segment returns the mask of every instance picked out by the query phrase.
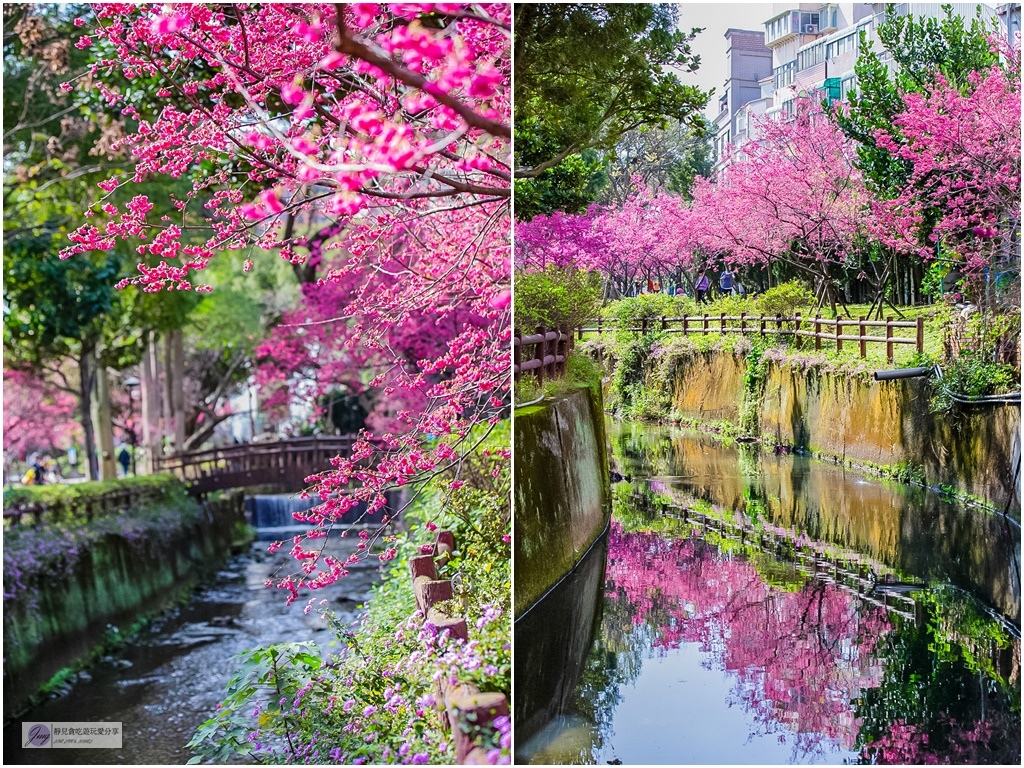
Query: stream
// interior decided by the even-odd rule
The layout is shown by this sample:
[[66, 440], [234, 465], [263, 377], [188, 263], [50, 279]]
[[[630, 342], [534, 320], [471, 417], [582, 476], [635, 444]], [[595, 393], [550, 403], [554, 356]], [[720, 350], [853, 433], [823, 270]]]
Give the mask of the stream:
[[[605, 575], [594, 600], [586, 593], [585, 566], [559, 590], [551, 592], [560, 605], [594, 603], [595, 611], [574, 621], [593, 636], [555, 717], [536, 732], [517, 739], [517, 763], [574, 764], [1020, 763], [1020, 526], [998, 514], [955, 506], [930, 490], [872, 478], [830, 463], [673, 427], [608, 421], [614, 477], [612, 521], [605, 546], [596, 550]], [[542, 643], [546, 617], [516, 636]]]
[[[185, 746], [198, 725], [213, 715], [235, 667], [233, 656], [259, 646], [307, 640], [317, 641], [325, 652], [332, 638], [325, 621], [314, 611], [303, 613], [309, 594], [304, 593], [292, 606], [286, 606], [284, 592], [264, 586], [267, 580], [296, 568], [286, 546], [273, 555], [266, 551], [270, 541], [302, 531], [277, 528], [260, 531], [260, 538], [244, 553], [235, 556], [194, 592], [188, 602], [159, 615], [120, 649], [79, 674], [63, 695], [45, 701], [4, 728], [4, 764], [185, 764], [192, 754]], [[120, 749], [21, 749], [21, 721], [62, 722], [122, 722], [124, 746]], [[316, 594], [318, 600], [325, 599], [343, 623], [355, 622], [378, 574], [380, 563], [374, 557], [350, 566], [350, 576]], [[327, 550], [343, 560], [356, 549], [359, 539], [333, 536]]]

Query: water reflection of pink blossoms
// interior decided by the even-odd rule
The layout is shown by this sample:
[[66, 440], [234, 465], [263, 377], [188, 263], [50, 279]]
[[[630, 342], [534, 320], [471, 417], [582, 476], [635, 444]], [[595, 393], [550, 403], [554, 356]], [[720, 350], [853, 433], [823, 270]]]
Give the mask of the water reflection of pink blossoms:
[[862, 690], [879, 684], [883, 667], [870, 653], [888, 623], [884, 611], [865, 605], [833, 585], [811, 580], [792, 592], [768, 585], [751, 562], [737, 556], [723, 555], [700, 538], [672, 539], [648, 532], [628, 533], [613, 521], [610, 535], [606, 584], [608, 599], [628, 602], [634, 625], [648, 624], [653, 631], [653, 647], [663, 651], [698, 642], [709, 666], [718, 666], [736, 675], [735, 695], [766, 733], [785, 727], [800, 735], [803, 749], [812, 749], [823, 736], [850, 750], [854, 746], [860, 725], [853, 714], [853, 702]]

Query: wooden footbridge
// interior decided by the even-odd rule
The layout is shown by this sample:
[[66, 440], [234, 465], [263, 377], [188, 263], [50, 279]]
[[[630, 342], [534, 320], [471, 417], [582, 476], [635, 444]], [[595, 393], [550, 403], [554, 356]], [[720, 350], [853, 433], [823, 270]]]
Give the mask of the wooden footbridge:
[[191, 491], [197, 495], [230, 488], [261, 485], [276, 485], [287, 491], [298, 491], [306, 486], [305, 477], [331, 468], [330, 459], [350, 455], [355, 436], [341, 436], [316, 436], [232, 445], [155, 457], [155, 472], [174, 474], [190, 485]]

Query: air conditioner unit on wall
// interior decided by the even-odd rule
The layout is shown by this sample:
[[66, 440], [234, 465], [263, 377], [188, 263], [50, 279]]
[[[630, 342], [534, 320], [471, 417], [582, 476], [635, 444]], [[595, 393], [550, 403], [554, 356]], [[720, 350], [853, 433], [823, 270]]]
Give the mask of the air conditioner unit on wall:
[[818, 34], [818, 25], [810, 24], [806, 24], [808, 25], [804, 25], [802, 30], [804, 34]]

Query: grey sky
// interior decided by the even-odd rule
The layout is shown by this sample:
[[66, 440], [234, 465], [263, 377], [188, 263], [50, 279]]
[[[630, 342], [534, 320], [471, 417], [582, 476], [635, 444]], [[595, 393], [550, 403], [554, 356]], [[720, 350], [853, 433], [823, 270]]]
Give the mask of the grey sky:
[[706, 90], [714, 88], [716, 94], [712, 97], [711, 106], [704, 113], [712, 119], [717, 113], [717, 97], [721, 95], [726, 73], [725, 42], [724, 33], [729, 28], [763, 30], [763, 22], [772, 15], [773, 3], [726, 2], [710, 3], [683, 2], [678, 4], [680, 8], [679, 19], [680, 28], [687, 31], [694, 27], [703, 27], [704, 31], [697, 36], [692, 45], [693, 52], [701, 56], [701, 63], [697, 72], [684, 74], [679, 78], [685, 83], [696, 85]]

